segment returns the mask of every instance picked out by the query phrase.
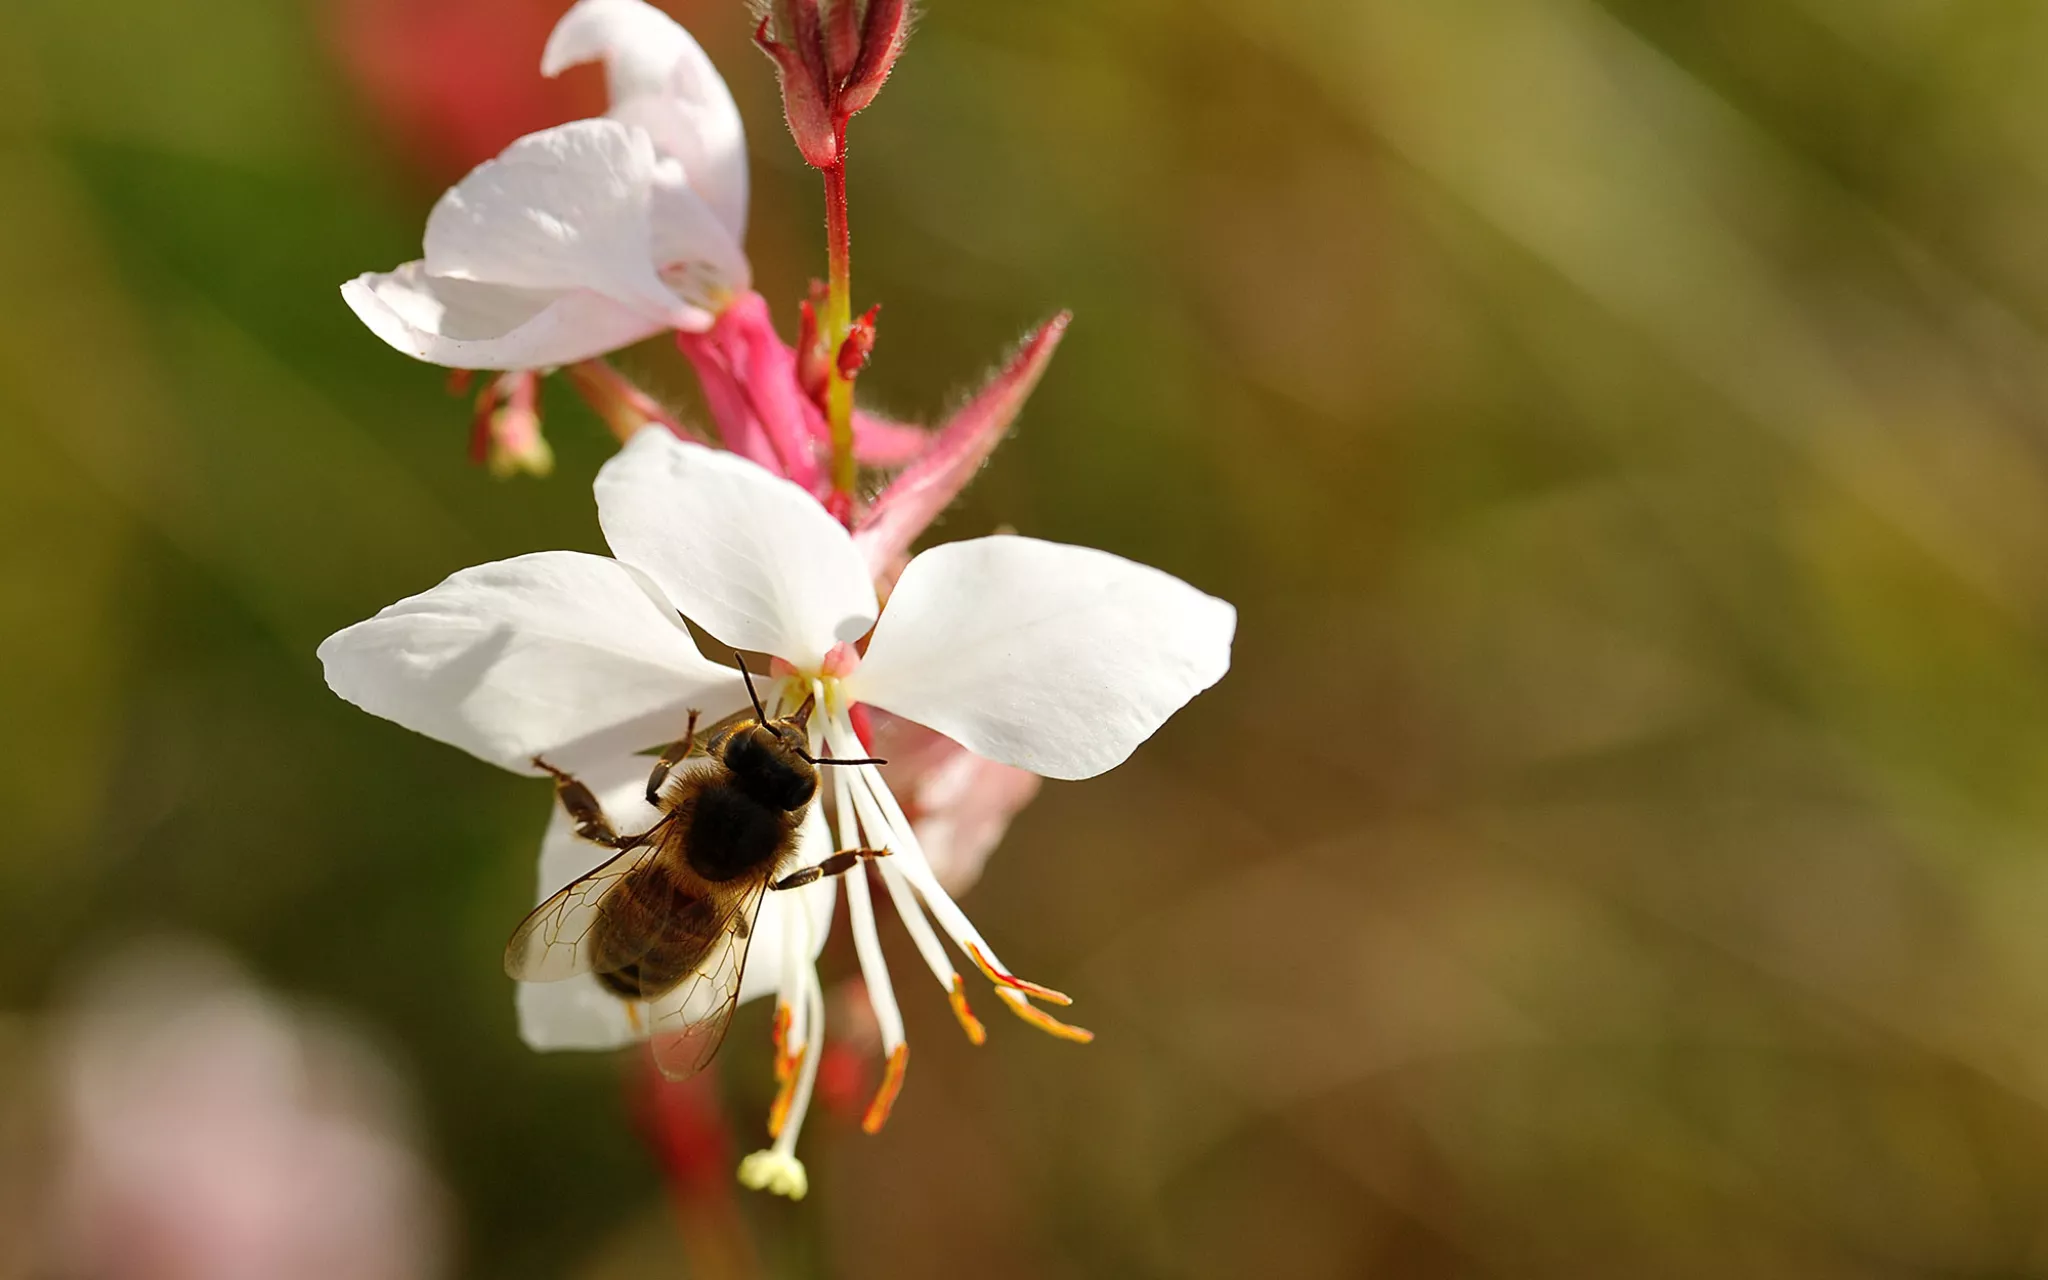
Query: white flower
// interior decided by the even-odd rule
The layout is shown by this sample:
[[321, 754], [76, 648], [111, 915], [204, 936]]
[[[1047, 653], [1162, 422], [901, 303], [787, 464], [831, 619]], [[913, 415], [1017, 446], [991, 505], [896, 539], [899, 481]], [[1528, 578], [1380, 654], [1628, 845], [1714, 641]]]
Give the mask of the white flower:
[[702, 50], [681, 26], [641, 0], [583, 0], [558, 23], [544, 54], [543, 71], [550, 76], [577, 62], [604, 59], [612, 97], [607, 117], [561, 125], [521, 138], [445, 193], [428, 218], [423, 258], [386, 273], [368, 273], [342, 286], [343, 297], [374, 333], [410, 356], [449, 367], [500, 370], [545, 368], [591, 358], [666, 330], [705, 331], [729, 298], [749, 288], [750, 271], [743, 249], [748, 193], [744, 135], [732, 96]]
[[[1169, 575], [1099, 551], [1004, 534], [938, 546], [912, 559], [882, 609], [854, 539], [803, 490], [744, 460], [643, 429], [600, 473], [595, 486], [600, 522], [616, 559], [564, 552], [538, 554], [467, 570], [328, 639], [320, 649], [330, 687], [362, 708], [521, 772], [538, 753], [571, 770], [590, 768], [609, 802], [632, 788], [625, 753], [674, 738], [690, 707], [715, 720], [746, 705], [739, 672], [703, 658], [680, 619], [686, 617], [722, 643], [775, 658], [762, 695], [777, 715], [814, 696], [813, 753], [847, 758], [867, 753], [853, 726], [854, 707], [870, 704], [943, 733], [977, 755], [1052, 778], [1086, 778], [1119, 764], [1181, 706], [1227, 671], [1235, 610]], [[869, 864], [971, 1038], [982, 1038], [946, 941], [972, 962], [1011, 1010], [1039, 1028], [1077, 1040], [1090, 1037], [1044, 1011], [1068, 998], [1014, 976], [940, 883], [897, 799], [872, 765], [833, 768], [812, 818], [830, 826], [828, 842], [815, 827], [802, 858], [863, 844], [892, 852]], [[776, 1147], [744, 1168], [748, 1181], [787, 1191], [804, 1185], [793, 1151], [822, 1045], [823, 1000], [814, 960], [831, 907], [829, 880], [773, 896], [777, 949], [757, 941], [748, 963], [774, 965], [747, 989], [778, 991]], [[880, 950], [867, 875], [844, 877], [852, 933], [889, 1067], [864, 1127], [879, 1128], [908, 1063], [903, 1023]], [[524, 1034], [535, 1044], [610, 1044], [631, 1031], [629, 1017], [587, 1004], [590, 989], [572, 998], [521, 996]], [[600, 855], [600, 849], [546, 865], [541, 889], [551, 892]], [[799, 909], [778, 899], [817, 896]]]

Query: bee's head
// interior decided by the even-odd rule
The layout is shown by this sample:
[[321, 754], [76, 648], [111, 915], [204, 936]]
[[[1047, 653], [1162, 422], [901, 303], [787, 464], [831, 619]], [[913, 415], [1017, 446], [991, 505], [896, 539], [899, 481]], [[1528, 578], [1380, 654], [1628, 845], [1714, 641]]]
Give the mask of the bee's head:
[[789, 716], [769, 719], [761, 703], [743, 659], [735, 655], [757, 718], [742, 722], [726, 732], [712, 747], [747, 792], [763, 803], [794, 812], [810, 802], [817, 789], [819, 764], [861, 765], [886, 763], [876, 758], [815, 758], [809, 752], [808, 724], [815, 707], [815, 695], [810, 696]]
[[[818, 775], [806, 749], [806, 729], [798, 716], [741, 723], [725, 736], [720, 755], [740, 786], [750, 795], [765, 805], [791, 811], [804, 807], [816, 793]], [[808, 702], [803, 715], [808, 718]]]

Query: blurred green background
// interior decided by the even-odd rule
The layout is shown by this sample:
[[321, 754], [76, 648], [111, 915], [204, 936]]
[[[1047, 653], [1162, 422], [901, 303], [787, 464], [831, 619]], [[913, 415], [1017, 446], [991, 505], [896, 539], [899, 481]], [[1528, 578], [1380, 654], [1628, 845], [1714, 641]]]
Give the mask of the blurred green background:
[[[1235, 670], [1118, 771], [1047, 791], [1018, 821], [967, 906], [1016, 964], [1067, 991], [1099, 1042], [1081, 1051], [1002, 1020], [971, 1050], [930, 988], [904, 980], [916, 1065], [883, 1135], [821, 1112], [804, 1136], [812, 1199], [741, 1201], [768, 1270], [789, 1276], [2048, 1276], [2048, 75], [2048, 6], [1959, 0], [931, 1], [894, 81], [852, 132], [855, 300], [885, 304], [869, 400], [928, 422], [1031, 323], [1064, 306], [1078, 319], [1018, 430], [939, 536], [1011, 526], [1157, 563], [1240, 606]], [[516, 134], [599, 107], [594, 71], [550, 88], [536, 74], [554, 0], [7, 0], [0, 13], [0, 777], [0, 1004], [29, 1035], [83, 960], [131, 936], [173, 931], [218, 939], [289, 996], [344, 1013], [413, 1083], [426, 1156], [451, 1188], [460, 1276], [626, 1278], [684, 1272], [656, 1164], [633, 1128], [617, 1059], [533, 1056], [518, 1043], [498, 949], [527, 904], [547, 791], [353, 710], [325, 691], [312, 650], [324, 635], [467, 564], [543, 548], [601, 549], [587, 484], [612, 442], [563, 386], [547, 387], [553, 479], [499, 484], [464, 460], [467, 407], [354, 321], [337, 284], [412, 257], [433, 196]], [[823, 257], [815, 177], [798, 163], [740, 0], [671, 0], [726, 73], [751, 130], [756, 278], [784, 321]], [[764, 1008], [740, 1021], [720, 1079], [744, 1151], [769, 1093]], [[620, 364], [691, 413], [688, 369], [657, 342]], [[883, 929], [897, 971], [918, 968], [900, 929]]]

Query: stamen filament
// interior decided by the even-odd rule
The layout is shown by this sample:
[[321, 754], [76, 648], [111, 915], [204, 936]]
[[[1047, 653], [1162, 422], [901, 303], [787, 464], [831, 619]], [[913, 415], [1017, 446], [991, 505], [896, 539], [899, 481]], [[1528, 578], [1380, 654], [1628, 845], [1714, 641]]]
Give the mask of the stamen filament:
[[[783, 931], [783, 962], [778, 984], [778, 1014], [787, 1011], [788, 1015], [778, 1047], [778, 1080], [783, 1075], [779, 1061], [799, 1056], [809, 1044], [809, 1026], [803, 988], [803, 971], [812, 965], [799, 934], [807, 931], [791, 927]], [[808, 926], [808, 914], [800, 890], [792, 894], [794, 910], [789, 913], [792, 919], [802, 918]]]
[[[860, 784], [849, 789], [869, 831], [889, 830], [896, 855], [883, 876], [893, 895], [898, 892], [887, 872], [898, 869], [954, 940], [993, 984], [998, 996], [1024, 1021], [1050, 1034], [1083, 1044], [1093, 1040], [1093, 1033], [1063, 1022], [1030, 1003], [1032, 995], [1058, 1005], [1072, 1004], [1070, 996], [1008, 974], [978, 931], [940, 885], [899, 803], [873, 766], [850, 768]], [[966, 1008], [964, 988], [957, 975], [949, 974], [945, 981], [950, 1003], [971, 1040], [979, 1044], [986, 1031]], [[837, 735], [848, 729], [835, 716], [833, 732]], [[920, 912], [902, 912], [906, 920], [919, 917]]]
[[907, 880], [894, 868], [883, 863], [877, 865], [899, 916], [926, 964], [947, 994], [949, 1004], [970, 1042], [978, 1046], [985, 1042], [986, 1031], [967, 1005], [963, 978], [953, 968], [914, 891]]
[[875, 864], [903, 923], [921, 957], [942, 987], [948, 987], [957, 975], [912, 888], [901, 872], [884, 860]]
[[[886, 1053], [892, 1054], [905, 1041], [903, 1023], [879, 940], [865, 867], [856, 866], [844, 876], [849, 917], [856, 953]], [[839, 814], [838, 843], [845, 847], [857, 847], [861, 842], [849, 788], [834, 782]]]
[[898, 833], [899, 852], [912, 855], [899, 858], [899, 864], [941, 927], [965, 950], [970, 943], [979, 948], [981, 961], [1000, 973], [1007, 972], [994, 950], [939, 883], [904, 811], [874, 766], [858, 766], [855, 770], [867, 784], [867, 791], [884, 812], [886, 824]]
[[[986, 1029], [967, 1004], [963, 979], [953, 969], [910, 883], [894, 864], [894, 857], [877, 865], [898, 912], [924, 960], [947, 994], [948, 1002], [970, 1043], [979, 1046], [986, 1042]], [[871, 833], [877, 830], [890, 831], [894, 829], [880, 816], [880, 808], [863, 777], [847, 788], [861, 812]], [[895, 841], [898, 847], [915, 848], [915, 836]]]

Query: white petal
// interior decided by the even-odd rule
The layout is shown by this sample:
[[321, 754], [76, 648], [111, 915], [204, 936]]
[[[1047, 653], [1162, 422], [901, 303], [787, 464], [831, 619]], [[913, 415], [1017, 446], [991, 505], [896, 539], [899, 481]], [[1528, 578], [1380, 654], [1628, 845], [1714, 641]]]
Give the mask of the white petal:
[[665, 326], [591, 291], [533, 290], [427, 275], [421, 262], [412, 262], [388, 273], [368, 273], [341, 286], [345, 301], [375, 334], [403, 353], [428, 362], [452, 368], [498, 370], [549, 368], [592, 358], [647, 338]]
[[330, 688], [361, 708], [508, 768], [527, 772], [536, 753], [566, 765], [608, 750], [625, 753], [678, 736], [690, 707], [712, 720], [744, 705], [744, 692], [731, 670], [703, 659], [673, 614], [648, 586], [615, 560], [577, 553], [549, 551], [463, 570], [438, 585], [328, 638], [319, 649]]
[[[521, 1039], [539, 1051], [609, 1049], [643, 1038], [629, 1020], [626, 1004], [607, 991], [593, 976], [583, 975], [556, 983], [518, 983], [515, 998]], [[835, 898], [831, 881], [802, 890], [767, 895], [757, 921], [742, 984], [742, 1002], [776, 989], [783, 962], [783, 933], [795, 923], [799, 907], [810, 910], [814, 959], [827, 934]], [[643, 797], [650, 759], [632, 755], [607, 757], [585, 765], [577, 775], [592, 789], [614, 826], [621, 831], [643, 831], [660, 815]], [[536, 904], [609, 859], [613, 852], [576, 836], [562, 807], [555, 806], [541, 844]], [[829, 854], [830, 835], [815, 810], [806, 824], [803, 851], [793, 866], [817, 860]]]
[[[594, 977], [584, 975], [557, 982], [517, 984], [516, 1005], [521, 1038], [534, 1050], [602, 1049], [630, 1043], [638, 1038], [628, 1017], [626, 1004], [605, 990]], [[644, 831], [658, 815], [643, 799], [649, 763], [644, 757], [611, 754], [581, 766], [578, 776], [591, 788], [617, 830]], [[555, 803], [541, 843], [535, 904], [611, 858], [614, 852], [576, 836], [564, 810]]]
[[569, 67], [602, 58], [605, 62], [608, 86], [612, 102], [666, 90], [674, 65], [687, 47], [704, 56], [688, 33], [669, 16], [641, 0], [581, 0], [560, 18], [545, 47], [541, 68], [543, 76], [554, 77]]
[[864, 563], [846, 531], [806, 491], [741, 458], [677, 440], [668, 432], [642, 430], [600, 470], [595, 487], [601, 526], [615, 555], [648, 575], [681, 612], [723, 643], [776, 655], [804, 669], [814, 669], [835, 642], [856, 640], [871, 627], [878, 606]]
[[679, 181], [662, 180], [654, 187], [651, 210], [650, 251], [666, 285], [687, 303], [704, 311], [704, 324], [690, 331], [702, 332], [731, 297], [751, 288], [750, 266], [738, 241], [694, 190]]
[[721, 111], [698, 107], [672, 96], [647, 96], [616, 103], [609, 114], [614, 119], [646, 131], [658, 151], [680, 163], [687, 185], [706, 205], [735, 246], [745, 241], [748, 192], [745, 145], [735, 110], [727, 128]]
[[651, 249], [651, 207], [659, 163], [647, 134], [610, 119], [577, 121], [522, 137], [496, 158], [477, 167], [435, 205], [426, 228], [424, 265], [431, 274], [533, 289], [590, 289], [666, 324], [678, 322], [682, 306], [657, 275]]
[[682, 161], [691, 186], [708, 203], [736, 242], [744, 239], [748, 197], [748, 176], [745, 142], [740, 115], [728, 88], [696, 40], [665, 14], [640, 0], [583, 0], [564, 16], [549, 39], [542, 63], [543, 73], [552, 77], [572, 65], [602, 58], [606, 66], [612, 117], [647, 128], [657, 149]]
[[994, 536], [938, 546], [914, 558], [899, 580], [860, 667], [849, 677], [848, 694], [936, 729], [982, 756], [1054, 778], [1089, 777], [1119, 764], [1175, 711], [1227, 671], [1235, 608], [1160, 571], [1096, 550], [1012, 536]]
[[625, 1004], [589, 975], [580, 975], [555, 983], [515, 983], [515, 1008], [521, 1040], [535, 1051], [600, 1050], [623, 1046], [644, 1037], [634, 1029]]

